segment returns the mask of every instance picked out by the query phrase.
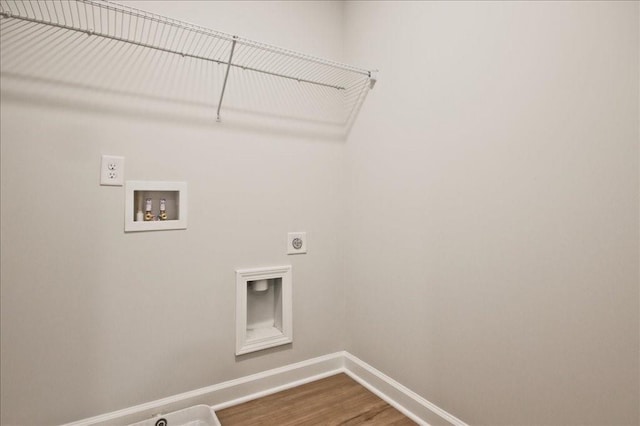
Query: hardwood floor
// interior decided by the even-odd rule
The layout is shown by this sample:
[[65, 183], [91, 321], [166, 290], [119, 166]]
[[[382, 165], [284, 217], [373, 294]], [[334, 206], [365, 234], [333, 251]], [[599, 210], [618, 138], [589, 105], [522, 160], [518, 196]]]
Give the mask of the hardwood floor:
[[411, 420], [356, 382], [343, 373], [222, 410], [216, 412], [222, 426], [276, 425], [280, 426], [355, 425], [416, 425]]

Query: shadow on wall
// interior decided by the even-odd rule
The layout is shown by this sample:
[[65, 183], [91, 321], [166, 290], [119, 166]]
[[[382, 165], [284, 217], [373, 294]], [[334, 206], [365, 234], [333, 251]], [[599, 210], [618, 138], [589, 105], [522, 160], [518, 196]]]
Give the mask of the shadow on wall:
[[[54, 9], [47, 17], [41, 9], [15, 9], [28, 20], [16, 19], [16, 14], [5, 16], [0, 22], [0, 53], [3, 97], [42, 104], [86, 110], [194, 124], [216, 124], [216, 115], [222, 94], [221, 120], [226, 127], [344, 140], [367, 94], [368, 78], [343, 71], [336, 71], [324, 64], [313, 64], [285, 51], [273, 53], [266, 47], [254, 42], [231, 43], [228, 38], [197, 34], [192, 39], [177, 32], [171, 35], [172, 26], [154, 16], [155, 28], [149, 24], [144, 28], [147, 17], [140, 18], [142, 30], [137, 30], [138, 18], [124, 14], [111, 16], [102, 30], [101, 20], [91, 23], [91, 13], [81, 22], [72, 24], [77, 27], [101, 25], [94, 30], [75, 30], [34, 22], [29, 19], [51, 22], [54, 11], [64, 16], [69, 10], [58, 11]], [[315, 84], [319, 67], [327, 67], [322, 76], [332, 82], [339, 77], [348, 84], [338, 88]], [[221, 44], [220, 48], [205, 48], [208, 37]], [[253, 71], [258, 68], [278, 71], [274, 73]], [[232, 53], [234, 66], [228, 67], [226, 63]], [[281, 78], [286, 73], [300, 78]], [[74, 19], [84, 15], [79, 10]], [[228, 85], [223, 86], [228, 73]]]
[[320, 139], [336, 142], [343, 142], [348, 134], [336, 126], [320, 125], [298, 119], [289, 119], [264, 114], [247, 112], [230, 108], [221, 122], [216, 122], [215, 106], [206, 106], [173, 99], [156, 98], [145, 95], [106, 90], [87, 86], [76, 87], [72, 84], [6, 73], [2, 73], [0, 91], [3, 101], [61, 108], [117, 116], [129, 117], [134, 119], [156, 121], [178, 125], [186, 125], [203, 126], [212, 128], [221, 127], [229, 131], [248, 131], [264, 134], [271, 134], [308, 139]]

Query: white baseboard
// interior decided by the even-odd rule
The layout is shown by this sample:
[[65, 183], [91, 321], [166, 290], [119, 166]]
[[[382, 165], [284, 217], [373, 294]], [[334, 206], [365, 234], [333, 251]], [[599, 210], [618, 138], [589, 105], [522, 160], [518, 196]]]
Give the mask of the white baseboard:
[[219, 410], [340, 373], [345, 373], [420, 425], [439, 424], [446, 424], [458, 426], [468, 426], [463, 422], [347, 352], [338, 352], [323, 356], [188, 392], [71, 423], [63, 426], [88, 426], [125, 425], [147, 419], [160, 413], [166, 413], [201, 404], [212, 406], [214, 410]]
[[343, 352], [345, 373], [395, 408], [420, 425], [441, 425], [468, 426], [467, 424], [399, 383], [348, 352]]
[[213, 406], [215, 410], [241, 403], [342, 372], [343, 366], [343, 353], [339, 352], [304, 361], [233, 380], [176, 395], [139, 405], [70, 423], [63, 426], [102, 426], [125, 425], [141, 421], [160, 413], [167, 413], [201, 404]]

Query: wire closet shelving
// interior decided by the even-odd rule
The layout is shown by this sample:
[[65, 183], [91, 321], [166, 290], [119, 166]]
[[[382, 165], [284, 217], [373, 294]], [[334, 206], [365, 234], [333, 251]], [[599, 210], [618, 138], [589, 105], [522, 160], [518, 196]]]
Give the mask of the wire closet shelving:
[[[117, 85], [120, 90], [129, 82], [132, 90], [141, 88], [148, 79], [144, 75], [144, 62], [148, 63], [148, 72], [157, 75], [163, 67], [189, 69], [191, 74], [182, 78], [181, 92], [191, 91], [201, 104], [213, 107], [219, 122], [223, 108], [265, 112], [270, 115], [300, 118], [350, 127], [367, 93], [376, 83], [375, 72], [240, 37], [104, 0], [0, 0], [2, 55], [2, 73], [49, 73], [48, 78], [57, 70], [56, 79], [64, 80], [75, 71], [82, 85], [103, 85], [121, 69], [123, 74], [132, 71]], [[166, 83], [160, 88], [156, 87], [154, 95], [168, 90]], [[105, 68], [117, 70], [101, 76], [100, 71]], [[57, 51], [48, 55], [56, 62], [46, 63], [48, 51]], [[140, 83], [131, 82], [135, 73], [139, 74]]]

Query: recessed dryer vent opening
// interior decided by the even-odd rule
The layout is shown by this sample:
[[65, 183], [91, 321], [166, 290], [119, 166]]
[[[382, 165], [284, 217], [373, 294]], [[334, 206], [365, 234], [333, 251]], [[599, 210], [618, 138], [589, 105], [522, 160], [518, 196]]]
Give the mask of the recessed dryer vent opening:
[[237, 272], [236, 288], [237, 296], [236, 329], [236, 355], [243, 354], [285, 344], [292, 342], [292, 308], [291, 285], [291, 266], [239, 270]]
[[248, 341], [254, 341], [260, 339], [282, 335], [282, 278], [276, 278], [274, 279], [249, 281], [247, 295], [247, 314], [246, 337]]

